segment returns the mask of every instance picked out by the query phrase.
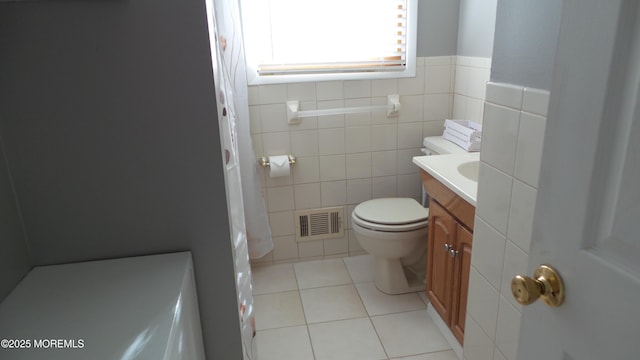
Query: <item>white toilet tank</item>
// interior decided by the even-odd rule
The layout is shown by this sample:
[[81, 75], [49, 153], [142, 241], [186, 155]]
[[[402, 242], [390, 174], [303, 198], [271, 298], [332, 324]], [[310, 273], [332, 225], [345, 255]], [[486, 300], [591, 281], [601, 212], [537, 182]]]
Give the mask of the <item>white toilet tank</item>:
[[38, 267], [32, 269], [0, 305], [0, 339], [5, 339], [0, 350], [0, 359], [66, 359], [139, 359], [158, 360], [181, 359], [204, 359], [204, 352], [191, 256], [189, 252], [177, 253]]
[[[429, 137], [425, 137], [423, 140], [423, 145], [425, 147], [420, 150], [426, 155], [438, 155], [451, 154], [466, 153], [466, 151], [457, 145], [445, 139], [441, 136], [433, 136]], [[428, 197], [426, 191], [422, 188], [422, 207], [428, 207]]]
[[423, 140], [423, 144], [424, 148], [422, 150], [425, 155], [451, 154], [462, 153], [466, 153], [466, 151], [457, 145], [447, 140], [440, 136], [433, 136], [429, 137], [425, 137]]

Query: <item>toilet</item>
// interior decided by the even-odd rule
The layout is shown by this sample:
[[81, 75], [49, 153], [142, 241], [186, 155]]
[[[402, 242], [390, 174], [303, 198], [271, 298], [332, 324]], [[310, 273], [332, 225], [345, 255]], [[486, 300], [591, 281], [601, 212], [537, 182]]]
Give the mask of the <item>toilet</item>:
[[[356, 238], [362, 248], [374, 257], [374, 283], [379, 290], [387, 294], [400, 294], [424, 290], [425, 284], [426, 255], [428, 231], [428, 217], [429, 211], [426, 207], [426, 196], [423, 192], [423, 205], [412, 198], [383, 198], [368, 200], [357, 205], [352, 213], [352, 226]], [[463, 149], [439, 136], [425, 138], [423, 142], [425, 155], [457, 153], [465, 152]]]

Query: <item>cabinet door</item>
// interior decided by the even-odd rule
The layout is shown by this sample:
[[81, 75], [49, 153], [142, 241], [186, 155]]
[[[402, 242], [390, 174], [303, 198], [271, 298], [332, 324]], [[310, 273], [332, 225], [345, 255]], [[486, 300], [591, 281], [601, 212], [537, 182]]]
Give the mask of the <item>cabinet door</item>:
[[454, 279], [452, 299], [452, 309], [451, 330], [462, 345], [464, 339], [464, 334], [469, 278], [470, 274], [471, 260], [472, 240], [473, 234], [460, 225], [457, 225], [456, 236], [456, 241], [454, 248], [457, 253], [454, 258]]
[[456, 223], [455, 219], [442, 207], [438, 203], [431, 199], [429, 207], [429, 228], [426, 293], [435, 310], [439, 313], [443, 320], [449, 325], [451, 320], [451, 311], [453, 264], [453, 260], [446, 249], [446, 245], [453, 245], [455, 241]]

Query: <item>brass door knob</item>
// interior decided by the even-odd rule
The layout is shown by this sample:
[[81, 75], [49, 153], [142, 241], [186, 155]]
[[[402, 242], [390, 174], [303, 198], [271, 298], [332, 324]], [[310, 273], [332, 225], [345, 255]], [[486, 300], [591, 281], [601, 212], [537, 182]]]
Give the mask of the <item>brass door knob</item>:
[[548, 265], [540, 265], [535, 271], [533, 277], [517, 275], [512, 279], [511, 286], [512, 293], [517, 302], [523, 305], [528, 305], [534, 302], [539, 298], [546, 304], [553, 307], [559, 306], [563, 303], [565, 294], [563, 281], [559, 274], [555, 269]]

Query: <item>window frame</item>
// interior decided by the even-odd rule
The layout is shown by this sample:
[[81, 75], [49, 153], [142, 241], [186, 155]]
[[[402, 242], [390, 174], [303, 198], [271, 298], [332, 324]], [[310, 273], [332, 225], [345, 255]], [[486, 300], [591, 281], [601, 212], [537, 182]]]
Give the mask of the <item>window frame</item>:
[[[253, 54], [259, 53], [247, 39], [245, 30], [243, 35], [247, 80], [249, 85], [260, 85], [302, 82], [329, 81], [360, 80], [390, 79], [410, 77], [416, 77], [417, 59], [417, 40], [418, 0], [406, 0], [407, 7], [406, 42], [406, 65], [404, 70], [381, 71], [365, 72], [342, 72], [338, 71], [334, 72], [303, 74], [269, 75], [258, 75], [258, 56]], [[268, 11], [252, 9], [254, 14], [248, 15], [242, 12], [242, 1], [240, 1], [241, 5], [241, 15], [243, 24], [257, 23], [261, 21], [255, 16], [260, 13], [264, 14], [269, 12]], [[268, 10], [268, 2], [264, 1], [262, 6], [266, 6]]]

